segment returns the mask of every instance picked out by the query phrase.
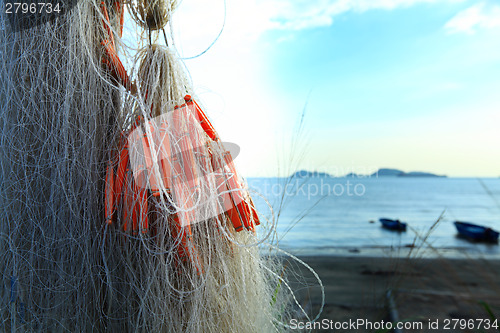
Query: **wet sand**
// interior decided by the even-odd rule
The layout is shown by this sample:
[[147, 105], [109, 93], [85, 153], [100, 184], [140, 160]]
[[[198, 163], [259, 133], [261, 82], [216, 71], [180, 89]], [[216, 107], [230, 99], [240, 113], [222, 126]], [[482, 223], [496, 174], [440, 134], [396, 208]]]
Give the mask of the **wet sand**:
[[[314, 269], [321, 279], [325, 288], [325, 305], [319, 321], [323, 326], [316, 326], [318, 332], [375, 332], [381, 323], [390, 320], [392, 311], [393, 316], [399, 316], [399, 320], [408, 321], [407, 325], [412, 325], [411, 329], [404, 329], [399, 332], [475, 332], [479, 331], [492, 332], [497, 330], [485, 329], [485, 322], [480, 319], [490, 319], [489, 313], [480, 302], [485, 302], [500, 319], [500, 260], [472, 259], [422, 259], [367, 257], [359, 255], [351, 256], [310, 256], [301, 258]], [[298, 289], [297, 293], [300, 304], [310, 313], [317, 314], [321, 303], [321, 294], [313, 275], [306, 269], [294, 263], [287, 263], [288, 274], [298, 273], [290, 279], [299, 281], [292, 285]], [[293, 329], [308, 325], [308, 320], [297, 311], [296, 320], [292, 323]], [[392, 297], [386, 297], [388, 290], [392, 290]], [[469, 326], [461, 330], [465, 322]], [[392, 298], [392, 308], [388, 300]], [[354, 329], [353, 322], [359, 325]]]

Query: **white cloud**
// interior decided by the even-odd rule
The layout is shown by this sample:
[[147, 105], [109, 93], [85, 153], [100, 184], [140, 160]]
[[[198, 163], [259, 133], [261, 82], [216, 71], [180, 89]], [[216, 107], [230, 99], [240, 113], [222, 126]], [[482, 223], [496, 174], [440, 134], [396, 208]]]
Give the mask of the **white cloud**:
[[[333, 22], [335, 17], [346, 12], [363, 12], [375, 9], [391, 10], [403, 7], [408, 7], [420, 3], [434, 3], [438, 0], [312, 0], [258, 0], [257, 4], [265, 11], [269, 21], [268, 27], [274, 29], [286, 29], [299, 30], [324, 26], [330, 26]], [[449, 1], [461, 1], [459, 0], [446, 0]]]
[[407, 7], [421, 3], [459, 2], [464, 0], [244, 0], [220, 0], [216, 1], [196, 0], [182, 2], [174, 16], [174, 24], [182, 33], [186, 37], [196, 37], [213, 38], [222, 23], [225, 3], [227, 11], [225, 34], [237, 34], [239, 38], [256, 38], [266, 31], [273, 30], [300, 30], [328, 26], [332, 25], [336, 16], [349, 12], [355, 12], [360, 13], [375, 9], [392, 10]]
[[496, 28], [500, 27], [500, 6], [496, 5], [488, 5], [484, 3], [479, 3], [460, 12], [445, 24], [445, 29], [451, 33], [464, 33], [471, 34], [475, 33], [477, 29], [484, 28]]
[[[217, 0], [213, 1], [199, 0], [192, 0], [188, 1], [182, 1], [173, 16], [173, 22], [178, 48], [183, 56], [189, 57], [201, 52], [214, 41], [220, 30], [225, 19], [225, 28], [221, 37], [227, 44], [231, 44], [234, 48], [245, 47], [252, 48], [251, 43], [255, 41], [266, 31], [285, 30], [293, 34], [294, 31], [331, 26], [338, 16], [348, 12], [361, 13], [375, 9], [392, 10], [423, 3], [436, 3], [464, 1], [462, 0], [243, 0]], [[223, 41], [217, 41], [216, 46], [220, 45]]]

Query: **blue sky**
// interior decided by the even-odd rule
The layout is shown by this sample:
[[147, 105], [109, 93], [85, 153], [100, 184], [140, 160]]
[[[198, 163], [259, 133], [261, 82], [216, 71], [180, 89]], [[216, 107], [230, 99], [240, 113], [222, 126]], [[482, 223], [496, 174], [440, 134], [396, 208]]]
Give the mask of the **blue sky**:
[[[338, 175], [353, 172], [369, 173], [380, 167], [393, 167], [408, 171], [418, 170], [463, 177], [500, 177], [500, 5], [499, 1], [419, 0], [227, 0], [225, 29], [213, 47], [200, 57], [184, 61], [192, 77], [196, 93], [223, 139], [239, 144], [242, 151], [235, 161], [244, 177], [285, 175], [297, 168], [325, 171]], [[224, 21], [224, 1], [183, 0], [174, 16], [173, 23], [176, 45], [182, 57], [190, 57], [203, 51], [216, 37]], [[304, 132], [297, 136], [296, 125], [305, 107]]]

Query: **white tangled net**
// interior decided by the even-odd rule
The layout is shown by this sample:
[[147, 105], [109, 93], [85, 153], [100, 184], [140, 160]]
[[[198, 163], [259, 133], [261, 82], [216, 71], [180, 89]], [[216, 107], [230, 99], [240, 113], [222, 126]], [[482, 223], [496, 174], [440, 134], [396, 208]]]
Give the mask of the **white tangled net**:
[[[100, 42], [110, 33], [104, 22], [100, 0], [77, 1], [74, 7], [49, 22], [15, 31], [11, 27], [6, 13], [1, 12], [0, 51], [0, 264], [0, 331], [79, 332], [266, 332], [286, 330], [295, 301], [286, 281], [286, 272], [276, 251], [263, 252], [259, 246], [264, 240], [251, 230], [236, 232], [219, 199], [221, 193], [212, 177], [198, 177], [191, 204], [186, 206], [165, 184], [157, 184], [159, 195], [152, 195], [151, 174], [142, 187], [149, 204], [146, 214], [142, 205], [136, 212], [148, 215], [148, 225], [135, 231], [124, 213], [123, 200], [119, 202], [112, 222], [106, 222], [105, 210], [107, 166], [117, 167], [119, 154], [123, 147], [125, 134], [130, 134], [137, 119], [141, 119], [143, 135], [155, 143], [155, 126], [144, 126], [175, 112], [174, 108], [185, 103], [184, 95], [195, 95], [172, 46], [149, 44], [146, 32], [129, 73], [136, 85], [134, 93], [125, 89], [103, 65], [104, 48]], [[197, 171], [204, 175], [218, 173], [206, 160], [209, 153], [222, 159], [225, 152], [222, 146], [210, 141], [200, 125], [196, 125], [190, 131], [202, 145], [191, 144]], [[194, 244], [189, 256], [184, 252], [182, 234], [171, 225], [182, 223], [187, 213], [191, 221], [190, 244]], [[125, 48], [119, 36], [120, 16], [114, 6], [108, 5], [110, 28], [113, 32], [116, 49]], [[133, 1], [135, 19], [147, 26], [148, 1]], [[167, 127], [172, 157], [184, 152], [179, 135]], [[160, 0], [167, 9], [156, 15], [163, 20], [158, 26], [169, 20], [175, 1]], [[132, 195], [128, 206], [140, 205], [141, 198]], [[160, 178], [160, 170], [157, 155], [152, 170]], [[261, 228], [273, 229], [272, 224], [261, 217]], [[172, 175], [185, 178], [180, 183], [190, 183], [189, 175]], [[242, 180], [240, 188], [228, 191], [246, 191]], [[127, 189], [134, 191], [130, 182]]]

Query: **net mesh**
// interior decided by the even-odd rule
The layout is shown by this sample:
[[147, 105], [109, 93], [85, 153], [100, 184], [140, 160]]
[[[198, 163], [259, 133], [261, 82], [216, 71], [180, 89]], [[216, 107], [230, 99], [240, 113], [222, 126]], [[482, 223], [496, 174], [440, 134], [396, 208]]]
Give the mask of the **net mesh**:
[[[110, 44], [118, 52], [123, 45], [119, 36], [121, 7], [108, 2], [106, 14], [98, 1], [79, 1], [71, 10], [49, 22], [16, 31], [9, 26], [7, 14], [1, 13], [0, 111], [0, 250], [1, 255], [0, 330], [49, 331], [255, 332], [282, 330], [291, 314], [291, 293], [283, 286], [283, 270], [279, 256], [262, 255], [254, 228], [258, 218], [243, 180], [238, 177], [224, 147], [215, 133], [210, 132], [197, 103], [185, 96], [193, 94], [190, 83], [172, 48], [147, 43], [138, 51], [131, 81], [114, 67]], [[136, 12], [147, 23], [145, 1]], [[241, 217], [240, 203], [246, 207], [246, 217]], [[175, 6], [170, 3], [163, 20]], [[121, 157], [128, 153], [128, 162]]]

